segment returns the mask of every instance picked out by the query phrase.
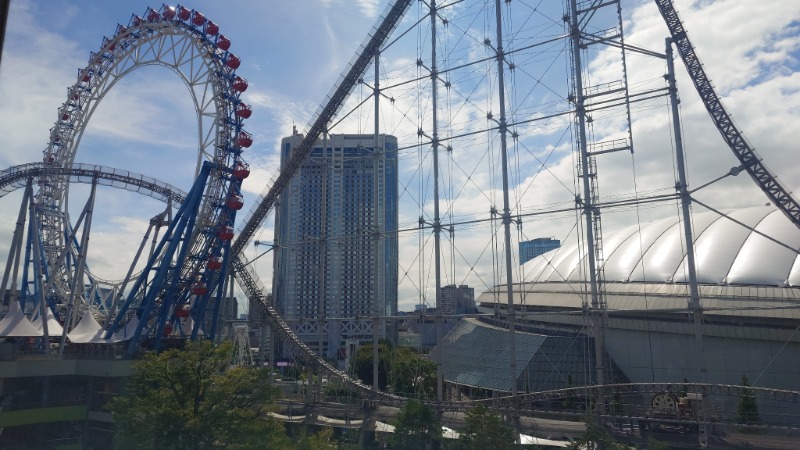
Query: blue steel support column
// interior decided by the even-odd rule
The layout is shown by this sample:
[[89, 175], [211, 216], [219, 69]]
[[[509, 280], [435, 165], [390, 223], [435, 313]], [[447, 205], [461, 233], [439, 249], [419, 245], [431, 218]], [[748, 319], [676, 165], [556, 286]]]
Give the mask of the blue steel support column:
[[[227, 275], [230, 266], [229, 262], [230, 258], [230, 249], [231, 243], [230, 241], [226, 241], [223, 248], [223, 255], [222, 268], [218, 274], [216, 274], [217, 277], [218, 291], [212, 318], [212, 326], [209, 335], [209, 339], [214, 339], [218, 329], [220, 309], [223, 300], [226, 283], [228, 279]], [[195, 329], [192, 333], [192, 339], [196, 339], [197, 334], [196, 331], [198, 324], [195, 322]], [[236, 214], [234, 210], [231, 213], [231, 223], [234, 223]], [[200, 319], [204, 319], [204, 315], [202, 315]], [[232, 294], [230, 299], [232, 302]]]
[[[0, 283], [0, 293], [5, 293], [10, 281], [11, 285], [11, 297], [13, 301], [16, 294], [16, 282], [18, 273], [18, 269], [23, 237], [24, 226], [26, 218], [27, 206], [29, 199], [32, 194], [32, 181], [29, 177], [24, 193], [12, 239], [12, 244], [9, 250], [7, 261], [2, 280]], [[26, 266], [27, 264], [27, 256], [29, 252], [30, 242], [30, 238], [26, 250]], [[26, 283], [25, 270], [23, 273], [23, 283]], [[13, 266], [13, 276], [10, 272]], [[24, 302], [21, 306], [24, 311]], [[25, 288], [25, 284], [23, 284], [23, 289]]]
[[[65, 324], [61, 337], [59, 351], [62, 355], [66, 346], [67, 328], [75, 325], [77, 318], [75, 302], [80, 301], [84, 287], [83, 278], [87, 254], [97, 183], [97, 177], [93, 178], [91, 192], [83, 211], [80, 216], [85, 219], [82, 231], [81, 241], [77, 248], [79, 252], [79, 256], [76, 262], [76, 269], [72, 280], [71, 287], [67, 303], [67, 307], [64, 324]], [[72, 229], [70, 234], [75, 235]], [[73, 314], [76, 316], [73, 320]]]
[[31, 222], [28, 220], [28, 239], [26, 239], [26, 243], [25, 254], [23, 262], [23, 267], [21, 284], [20, 289], [22, 298], [21, 305], [22, 309], [24, 310], [25, 303], [30, 296], [32, 301], [38, 297], [38, 293], [43, 287], [39, 284], [39, 280], [34, 277], [33, 286], [33, 293], [29, 292], [30, 282], [28, 278], [29, 274], [28, 268], [33, 265], [33, 242], [30, 236], [35, 236], [36, 234]]
[[[167, 248], [161, 258], [161, 263], [151, 284], [151, 288], [141, 303], [139, 316], [140, 320], [128, 347], [127, 356], [132, 357], [136, 353], [142, 330], [146, 324], [151, 311], [154, 306], [157, 295], [163, 292], [162, 288], [166, 281], [171, 262], [182, 236], [185, 232], [187, 237], [191, 235], [191, 227], [187, 227], [189, 222], [193, 223], [202, 200], [205, 184], [213, 164], [205, 162], [198, 177], [188, 195], [186, 200], [180, 207], [162, 240], [148, 262], [147, 267], [152, 268], [164, 246], [168, 243]], [[110, 336], [117, 327], [122, 317], [135, 297], [149, 271], [145, 270], [139, 278], [108, 332], [106, 337]], [[159, 318], [156, 340], [156, 347], [160, 341], [160, 334], [163, 330], [163, 320], [167, 320], [163, 308]], [[175, 295], [174, 289], [169, 289], [163, 302], [168, 303], [170, 294]], [[185, 245], [181, 252], [182, 258], [177, 262], [182, 262], [189, 245]], [[180, 267], [176, 262], [176, 267]]]
[[[190, 249], [190, 240], [193, 234], [198, 212], [202, 202], [202, 196], [210, 170], [210, 163], [204, 163], [200, 175], [195, 182], [192, 191], [199, 187], [197, 191], [191, 194], [186, 203], [193, 203], [186, 211], [184, 216], [177, 219], [184, 223], [184, 227], [176, 232], [172, 237], [171, 247], [177, 246], [178, 242], [183, 242], [180, 248], [179, 254], [172, 271], [172, 280], [166, 285], [167, 289], [162, 300], [161, 310], [158, 315], [156, 333], [154, 337], [154, 349], [160, 348], [160, 342], [163, 336], [163, 331], [170, 312], [176, 303], [177, 297], [182, 293], [179, 289], [181, 281], [181, 269], [184, 265]], [[169, 248], [162, 262], [162, 266], [164, 260], [169, 261], [173, 258]], [[153, 284], [160, 290], [160, 284]], [[151, 289], [150, 293], [159, 292]], [[192, 289], [190, 284], [187, 289]]]
[[[49, 337], [49, 331], [47, 326], [47, 322], [46, 307], [47, 309], [45, 294], [43, 290], [39, 290], [38, 301], [39, 309], [43, 326], [43, 341], [45, 354], [50, 354]], [[43, 263], [40, 251], [40, 241], [38, 238], [33, 240], [34, 252], [34, 264], [35, 276], [40, 285], [44, 275], [42, 268]], [[36, 205], [32, 197], [29, 197], [30, 201], [30, 219], [34, 229], [39, 231], [40, 227], [38, 221], [38, 217], [36, 214]], [[12, 296], [12, 301], [16, 300]]]
[[[175, 228], [177, 222], [172, 220], [162, 240], [156, 245], [157, 234], [154, 236], [150, 256], [147, 264], [135, 282], [128, 296], [116, 316], [112, 324], [108, 329], [104, 339], [110, 338], [118, 326], [125, 312], [129, 309], [130, 305], [136, 297], [136, 295], [143, 285], [147, 285], [150, 272], [154, 269], [154, 265], [159, 254], [168, 241], [166, 238], [170, 236]], [[188, 202], [188, 198], [182, 205], [178, 213], [180, 214], [183, 210]]]

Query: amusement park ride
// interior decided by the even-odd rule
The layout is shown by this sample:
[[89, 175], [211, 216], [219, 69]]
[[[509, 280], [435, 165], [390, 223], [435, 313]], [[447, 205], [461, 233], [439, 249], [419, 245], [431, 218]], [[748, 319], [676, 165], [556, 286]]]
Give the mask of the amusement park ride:
[[[0, 291], [12, 291], [13, 314], [32, 313], [32, 317], [58, 317], [61, 321], [41, 320], [45, 339], [60, 336], [63, 352], [65, 340], [87, 343], [125, 343], [127, 356], [134, 357], [142, 346], [157, 350], [173, 340], [214, 338], [218, 326], [220, 307], [234, 277], [249, 299], [263, 303], [271, 324], [285, 342], [296, 349], [301, 360], [330, 379], [337, 379], [361, 396], [388, 403], [401, 403], [403, 398], [364, 385], [329, 364], [301, 342], [267, 299], [267, 292], [242, 254], [288, 183], [364, 75], [410, 7], [412, 0], [395, 0], [366, 40], [312, 123], [296, 151], [235, 235], [235, 218], [243, 206], [241, 185], [251, 172], [242, 155], [253, 142], [252, 135], [243, 129], [252, 109], [239, 98], [249, 85], [237, 72], [241, 58], [230, 52], [231, 41], [221, 33], [218, 26], [199, 12], [182, 6], [148, 9], [143, 16], [133, 16], [127, 25], [119, 25], [114, 35], [103, 39], [100, 49], [90, 55], [89, 64], [80, 71], [59, 111], [41, 162], [12, 167], [0, 172], [0, 191], [4, 194], [23, 187], [25, 191]], [[188, 86], [198, 115], [199, 139], [195, 181], [187, 194], [154, 179], [118, 170], [75, 163], [75, 156], [86, 126], [105, 94], [125, 75], [145, 65], [162, 65], [177, 73]], [[153, 218], [126, 277], [117, 283], [96, 278], [86, 263], [96, 187], [100, 185], [124, 185], [166, 202], [166, 211]], [[670, 0], [655, 0], [671, 34], [670, 45], [674, 45], [713, 121], [741, 164], [776, 206], [800, 228], [800, 206], [764, 164], [733, 123], [712, 86]], [[67, 213], [69, 184], [78, 181], [92, 184], [91, 194], [76, 222]], [[587, 191], [582, 209], [590, 231], [594, 222], [593, 194]], [[583, 45], [576, 18], [572, 32], [577, 48]], [[596, 3], [573, 14], [586, 14], [602, 6]], [[140, 257], [145, 259], [144, 269], [134, 275]], [[497, 61], [503, 61], [502, 48], [497, 48]], [[547, 397], [530, 395], [531, 402]], [[147, 243], [153, 229], [152, 244], [147, 251]], [[501, 135], [507, 133], [501, 116]], [[49, 329], [60, 322], [62, 330]], [[508, 407], [519, 406], [512, 398]], [[506, 232], [512, 220], [505, 220]]]
[[[148, 10], [143, 17], [133, 16], [127, 25], [119, 25], [114, 36], [105, 38], [100, 49], [90, 55], [89, 65], [80, 71], [75, 84], [68, 89], [68, 99], [61, 107], [41, 164], [26, 167], [21, 183], [37, 183], [38, 192], [24, 196], [30, 207], [23, 209], [18, 222], [24, 223], [29, 209], [27, 240], [23, 242], [21, 224], [17, 228], [2, 287], [16, 291], [16, 272], [21, 265], [20, 307], [47, 305], [70, 329], [82, 313], [91, 342], [130, 341], [128, 355], [136, 354], [144, 336], [151, 336], [153, 348], [159, 348], [163, 337], [197, 338], [198, 334], [214, 339], [220, 305], [228, 279], [226, 275], [236, 212], [242, 208], [241, 183], [250, 173], [241, 153], [252, 145], [252, 137], [242, 126], [253, 110], [239, 98], [249, 84], [235, 72], [241, 59], [229, 51], [232, 42], [219, 32], [219, 27], [200, 13], [180, 6]], [[83, 166], [85, 176], [92, 179], [92, 193], [76, 224], [70, 223], [66, 209], [70, 179], [83, 174], [65, 169], [79, 167], [72, 164], [86, 126], [104, 95], [126, 74], [142, 65], [163, 65], [178, 73], [190, 89], [198, 113], [199, 145], [196, 179], [189, 193], [174, 199], [175, 189], [154, 181], [147, 187], [168, 197], [168, 208], [153, 225], [167, 228], [147, 255], [145, 269], [133, 277], [132, 270], [145, 249], [146, 237], [124, 282], [106, 285], [91, 274], [86, 263], [95, 189], [104, 168]], [[117, 172], [117, 182], [130, 183], [130, 174]], [[175, 199], [180, 206], [173, 216], [171, 203]], [[64, 330], [61, 341], [69, 334]], [[13, 266], [14, 276], [8, 279]]]

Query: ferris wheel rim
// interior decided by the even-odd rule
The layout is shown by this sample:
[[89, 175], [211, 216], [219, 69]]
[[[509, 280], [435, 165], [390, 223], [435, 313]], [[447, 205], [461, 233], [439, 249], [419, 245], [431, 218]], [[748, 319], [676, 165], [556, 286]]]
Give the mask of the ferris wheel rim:
[[[252, 143], [251, 135], [243, 129], [242, 120], [249, 117], [249, 107], [241, 101], [240, 95], [247, 87], [246, 81], [235, 73], [240, 59], [227, 50], [231, 42], [219, 32], [218, 26], [196, 11], [178, 7], [189, 15], [188, 20], [175, 14], [175, 8], [164, 5], [158, 11], [148, 7], [144, 18], [133, 14], [127, 26], [119, 25], [111, 38], [105, 37], [99, 51], [91, 53], [88, 66], [78, 71], [77, 81], [68, 88], [68, 100], [59, 107], [57, 120], [50, 132], [50, 140], [44, 151], [44, 164], [53, 167], [70, 167], [73, 163], [88, 122], [107, 93], [124, 77], [142, 67], [154, 65], [165, 67], [176, 73], [190, 92], [198, 123], [197, 173], [203, 161], [214, 161], [220, 168], [211, 173], [200, 214], [205, 222], [211, 224], [226, 220], [219, 210], [226, 196], [240, 193], [241, 181], [221, 168], [245, 164], [240, 154]], [[42, 181], [36, 195], [42, 203], [60, 215], [60, 219], [49, 219], [65, 229], [69, 228], [68, 194], [71, 181], [69, 175], [51, 176]], [[50, 251], [48, 261], [64, 274], [69, 268], [58, 267], [70, 247], [60, 230], [49, 233], [45, 230], [42, 235]], [[192, 252], [201, 252], [209, 247], [209, 238], [201, 232], [192, 237]], [[240, 115], [241, 109], [247, 109], [248, 115]], [[194, 18], [198, 16], [203, 18], [202, 24]], [[184, 66], [191, 69], [191, 74], [184, 70]]]

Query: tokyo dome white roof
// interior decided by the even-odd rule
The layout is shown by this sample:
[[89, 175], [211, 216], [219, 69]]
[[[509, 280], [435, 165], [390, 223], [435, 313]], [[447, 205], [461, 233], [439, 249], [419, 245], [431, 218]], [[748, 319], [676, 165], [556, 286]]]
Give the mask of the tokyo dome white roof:
[[[693, 214], [693, 228], [698, 282], [716, 284], [789, 286], [800, 286], [800, 258], [798, 254], [724, 217], [710, 211]], [[638, 226], [634, 225], [617, 232], [605, 234], [603, 238], [604, 272], [606, 282], [688, 282], [683, 227], [676, 216]], [[585, 251], [579, 251], [578, 242], [574, 239], [565, 243], [561, 247], [531, 260], [523, 266], [526, 282], [583, 281], [585, 271], [583, 258]], [[728, 212], [729, 216], [795, 249], [800, 248], [800, 230], [779, 211], [769, 207], [757, 207]]]

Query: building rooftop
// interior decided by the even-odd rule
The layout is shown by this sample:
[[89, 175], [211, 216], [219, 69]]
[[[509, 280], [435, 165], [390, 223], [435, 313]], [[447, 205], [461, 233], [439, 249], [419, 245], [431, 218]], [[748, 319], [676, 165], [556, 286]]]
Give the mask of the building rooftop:
[[[779, 211], [769, 207], [756, 207], [727, 212], [729, 216], [747, 227], [712, 212], [693, 214], [693, 229], [698, 282], [709, 284], [784, 286], [800, 286], [800, 258], [797, 253], [766, 238], [759, 233], [770, 237], [792, 248], [800, 248], [800, 230]], [[629, 282], [688, 283], [685, 246], [683, 242], [683, 225], [676, 216], [640, 225], [633, 225], [603, 237], [604, 269], [605, 280], [609, 282]], [[533, 259], [523, 266], [526, 282], [584, 281], [585, 265], [583, 258], [586, 251], [581, 251], [577, 241], [573, 239], [565, 242], [562, 247]]]

